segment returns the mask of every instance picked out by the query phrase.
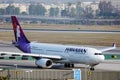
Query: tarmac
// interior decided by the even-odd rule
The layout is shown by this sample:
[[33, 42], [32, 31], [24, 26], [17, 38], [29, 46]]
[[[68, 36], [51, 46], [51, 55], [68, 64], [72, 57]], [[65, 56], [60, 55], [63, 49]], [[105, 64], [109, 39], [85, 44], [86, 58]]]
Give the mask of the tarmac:
[[[117, 49], [105, 52], [104, 54], [107, 55], [108, 58], [103, 62], [95, 66], [95, 71], [89, 71], [89, 67], [88, 65], [80, 64], [75, 64], [75, 67], [73, 68], [64, 68], [64, 65], [62, 64], [54, 64], [52, 68], [48, 69], [37, 68], [37, 66], [35, 64], [35, 60], [24, 60], [10, 59], [6, 58], [4, 59], [0, 59], [0, 78], [6, 78], [10, 80], [75, 80], [74, 75], [74, 71], [75, 69], [79, 69], [81, 70], [81, 74], [80, 76], [81, 80], [119, 80], [120, 78], [120, 58], [119, 51], [120, 53], [120, 48], [117, 48]], [[10, 44], [10, 42], [6, 43], [0, 43], [0, 51], [17, 52], [22, 52], [13, 46], [15, 45]], [[100, 46], [91, 46], [89, 47], [94, 47], [98, 49], [101, 49], [106, 47]], [[111, 56], [113, 55], [117, 55], [117, 57], [113, 58]]]

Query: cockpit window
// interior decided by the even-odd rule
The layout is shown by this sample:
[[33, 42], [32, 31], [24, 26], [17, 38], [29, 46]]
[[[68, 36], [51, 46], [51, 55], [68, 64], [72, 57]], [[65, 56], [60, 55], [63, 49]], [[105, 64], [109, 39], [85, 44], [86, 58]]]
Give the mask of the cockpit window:
[[96, 53], [93, 55], [102, 55], [102, 53]]

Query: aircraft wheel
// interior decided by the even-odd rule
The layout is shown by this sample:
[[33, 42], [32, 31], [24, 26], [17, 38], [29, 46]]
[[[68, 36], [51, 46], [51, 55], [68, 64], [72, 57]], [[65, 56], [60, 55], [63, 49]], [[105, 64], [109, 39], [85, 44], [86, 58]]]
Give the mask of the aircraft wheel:
[[92, 71], [96, 70], [92, 67], [89, 69]]
[[72, 68], [74, 67], [74, 64], [64, 64], [65, 67]]
[[74, 64], [71, 64], [71, 67], [74, 68]]
[[43, 67], [37, 66], [37, 68], [41, 68]]
[[67, 65], [65, 62], [64, 67], [68, 67], [68, 63]]

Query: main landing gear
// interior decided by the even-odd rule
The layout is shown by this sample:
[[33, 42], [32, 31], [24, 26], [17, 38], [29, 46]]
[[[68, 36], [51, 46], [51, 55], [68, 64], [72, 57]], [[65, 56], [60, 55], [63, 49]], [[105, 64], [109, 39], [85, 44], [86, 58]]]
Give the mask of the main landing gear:
[[94, 67], [91, 67], [90, 70], [93, 71], [95, 70]]
[[74, 68], [74, 64], [65, 63], [64, 66], [65, 67], [70, 68]]

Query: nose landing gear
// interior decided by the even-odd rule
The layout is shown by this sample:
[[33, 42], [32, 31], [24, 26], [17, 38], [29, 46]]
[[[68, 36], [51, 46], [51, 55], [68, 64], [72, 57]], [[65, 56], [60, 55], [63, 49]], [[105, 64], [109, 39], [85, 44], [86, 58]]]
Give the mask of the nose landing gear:
[[90, 66], [90, 70], [93, 71], [95, 70], [94, 67], [95, 66], [99, 64], [93, 64], [91, 65]]

